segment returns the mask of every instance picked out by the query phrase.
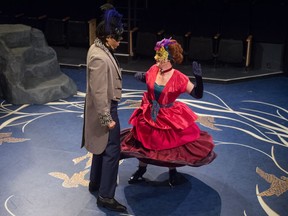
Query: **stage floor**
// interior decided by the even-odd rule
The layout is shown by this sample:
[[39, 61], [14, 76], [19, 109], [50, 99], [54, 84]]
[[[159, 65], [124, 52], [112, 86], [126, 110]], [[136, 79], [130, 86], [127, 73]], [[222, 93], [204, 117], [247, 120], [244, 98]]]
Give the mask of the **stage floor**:
[[[114, 213], [96, 206], [96, 194], [90, 194], [88, 189], [91, 155], [80, 146], [82, 138], [83, 114], [86, 86], [86, 68], [68, 68], [62, 67], [62, 71], [74, 80], [78, 88], [77, 95], [40, 105], [27, 104], [15, 106], [0, 100], [0, 183], [1, 187], [0, 198], [0, 215], [7, 216], [126, 216], [256, 216], [287, 216], [288, 208], [287, 202], [288, 156], [288, 77], [283, 76], [249, 80], [229, 84], [205, 82], [204, 98], [197, 100], [186, 93], [179, 100], [188, 105], [199, 117], [198, 126], [212, 135], [215, 145], [215, 151], [218, 156], [211, 164], [200, 167], [178, 167], [180, 184], [173, 188], [168, 185], [168, 168], [150, 165], [144, 176], [148, 181], [129, 186], [128, 180], [138, 166], [138, 159], [132, 158], [120, 161], [119, 172], [119, 180], [116, 192], [116, 199], [128, 207], [128, 214]], [[123, 89], [122, 100], [119, 105], [119, 118], [122, 130], [129, 127], [128, 120], [137, 104], [146, 88], [145, 83], [137, 82], [131, 74], [123, 74]]]

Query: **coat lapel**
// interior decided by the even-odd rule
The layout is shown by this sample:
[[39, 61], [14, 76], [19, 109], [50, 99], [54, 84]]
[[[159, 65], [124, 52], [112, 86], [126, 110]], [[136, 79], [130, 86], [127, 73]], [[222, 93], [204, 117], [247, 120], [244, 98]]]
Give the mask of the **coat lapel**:
[[114, 66], [120, 79], [122, 79], [122, 76], [121, 71], [119, 66], [119, 62], [118, 64], [116, 57], [114, 56], [113, 55], [108, 49], [109, 48], [105, 47], [103, 43], [97, 38], [96, 37], [94, 44], [101, 49], [108, 55]]
[[117, 61], [116, 57], [114, 57], [109, 51], [108, 55], [112, 62], [116, 70], [118, 75], [120, 78], [121, 79], [122, 79], [122, 75], [120, 70], [119, 63]]

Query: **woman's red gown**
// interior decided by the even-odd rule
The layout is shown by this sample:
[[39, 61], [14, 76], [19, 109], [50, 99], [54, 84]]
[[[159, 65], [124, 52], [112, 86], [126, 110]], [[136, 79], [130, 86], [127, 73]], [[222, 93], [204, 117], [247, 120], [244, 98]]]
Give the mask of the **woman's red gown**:
[[187, 165], [192, 166], [201, 166], [211, 162], [217, 157], [213, 150], [214, 146], [212, 137], [206, 131], [201, 131], [195, 122], [197, 115], [185, 104], [176, 100], [180, 94], [186, 92], [188, 77], [183, 74], [179, 71], [175, 69], [172, 76], [162, 91], [158, 100], [156, 102], [154, 91], [154, 86], [157, 73], [159, 69], [155, 64], [146, 73], [147, 92], [143, 95], [141, 106], [134, 111], [129, 119], [129, 123], [134, 127], [121, 131], [121, 158], [135, 157], [146, 163], [168, 167], [174, 167]]

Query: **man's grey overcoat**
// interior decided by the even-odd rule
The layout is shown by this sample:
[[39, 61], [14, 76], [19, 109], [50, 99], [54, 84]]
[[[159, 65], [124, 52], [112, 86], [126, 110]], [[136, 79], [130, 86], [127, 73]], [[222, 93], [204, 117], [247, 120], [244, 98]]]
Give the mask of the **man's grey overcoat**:
[[105, 121], [111, 119], [110, 108], [111, 100], [120, 101], [122, 89], [122, 78], [121, 71], [115, 59], [108, 49], [97, 39], [96, 39], [94, 44], [90, 46], [87, 56], [87, 77], [86, 95], [84, 113], [84, 122], [82, 144], [88, 151], [94, 154], [101, 154], [106, 148], [108, 140], [108, 134], [109, 130]]

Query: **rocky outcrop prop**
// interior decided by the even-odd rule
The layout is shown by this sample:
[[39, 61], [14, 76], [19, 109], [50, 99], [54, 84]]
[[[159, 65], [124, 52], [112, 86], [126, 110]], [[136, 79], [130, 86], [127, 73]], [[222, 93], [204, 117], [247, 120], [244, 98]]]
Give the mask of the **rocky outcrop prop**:
[[44, 35], [40, 30], [25, 25], [17, 24], [2, 24], [0, 27], [0, 97], [8, 102], [16, 105], [21, 104], [42, 104], [56, 100], [66, 98], [77, 93], [77, 88], [73, 80], [61, 71], [60, 66], [58, 62], [56, 53], [53, 48], [48, 46]]

